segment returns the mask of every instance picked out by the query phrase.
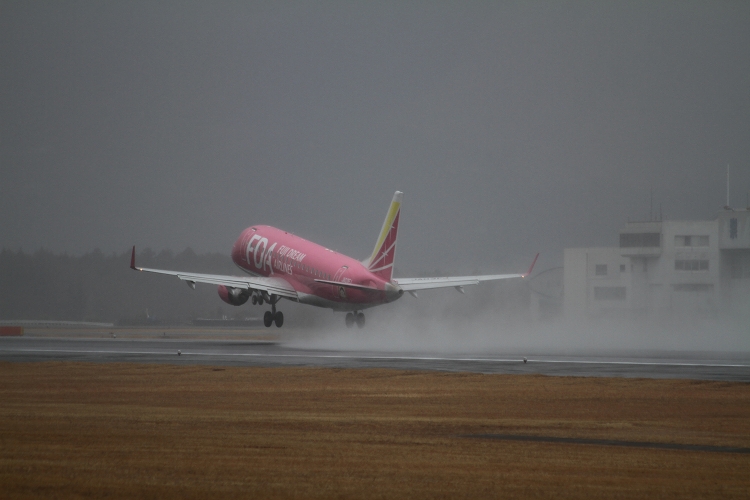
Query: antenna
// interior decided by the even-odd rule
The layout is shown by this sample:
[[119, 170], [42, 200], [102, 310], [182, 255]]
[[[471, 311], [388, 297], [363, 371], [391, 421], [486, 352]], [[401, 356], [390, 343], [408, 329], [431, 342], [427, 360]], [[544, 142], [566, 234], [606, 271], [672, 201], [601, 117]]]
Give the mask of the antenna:
[[649, 220], [652, 221], [653, 221], [653, 190], [651, 187], [650, 194], [650, 207]]
[[726, 206], [728, 207], [730, 206], [729, 199], [729, 162], [727, 165], [727, 177], [726, 175], [727, 180], [726, 199]]

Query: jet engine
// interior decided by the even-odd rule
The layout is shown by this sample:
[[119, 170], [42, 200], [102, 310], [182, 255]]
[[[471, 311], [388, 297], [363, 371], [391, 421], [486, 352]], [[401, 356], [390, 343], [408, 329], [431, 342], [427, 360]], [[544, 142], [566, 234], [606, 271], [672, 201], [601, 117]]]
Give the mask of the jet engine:
[[248, 290], [229, 287], [222, 285], [218, 285], [218, 294], [223, 301], [234, 306], [240, 306], [247, 302], [250, 297], [250, 293]]

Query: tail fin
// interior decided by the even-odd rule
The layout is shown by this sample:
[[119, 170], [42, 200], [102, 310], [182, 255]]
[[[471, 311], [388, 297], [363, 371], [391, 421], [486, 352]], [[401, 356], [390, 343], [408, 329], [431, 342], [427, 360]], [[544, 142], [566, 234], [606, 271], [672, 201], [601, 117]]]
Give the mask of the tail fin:
[[387, 281], [391, 281], [395, 255], [397, 234], [399, 221], [401, 204], [403, 193], [397, 190], [394, 195], [373, 252], [369, 259], [364, 262], [369, 271], [381, 278]]

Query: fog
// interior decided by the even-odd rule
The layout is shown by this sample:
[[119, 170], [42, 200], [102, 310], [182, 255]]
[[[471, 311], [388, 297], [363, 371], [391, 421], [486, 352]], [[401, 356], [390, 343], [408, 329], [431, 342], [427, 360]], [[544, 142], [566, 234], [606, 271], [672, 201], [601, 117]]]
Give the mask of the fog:
[[486, 308], [476, 307], [476, 301], [482, 302], [482, 294], [492, 294], [491, 285], [481, 285], [461, 296], [453, 290], [420, 294], [418, 299], [406, 295], [399, 303], [367, 311], [367, 324], [363, 330], [344, 328], [341, 314], [316, 317], [316, 327], [293, 334], [287, 345], [305, 349], [369, 351], [387, 353], [419, 353], [485, 355], [501, 355], [639, 353], [662, 351], [744, 353], [750, 352], [750, 313], [723, 314], [720, 318], [697, 314], [680, 318], [672, 314], [647, 316], [635, 314], [624, 317], [566, 319], [562, 315], [542, 320], [538, 319], [522, 304], [496, 303]]
[[[719, 308], [711, 311], [660, 310], [645, 314], [623, 309], [615, 315], [573, 319], [564, 317], [559, 294], [547, 303], [546, 310], [539, 302], [543, 279], [550, 274], [535, 271], [530, 279], [515, 279], [467, 286], [463, 295], [453, 289], [421, 291], [416, 298], [406, 294], [396, 302], [365, 310], [366, 324], [363, 329], [344, 327], [344, 314], [283, 300], [277, 306], [285, 315], [285, 326], [280, 330], [273, 328], [267, 332], [286, 345], [299, 348], [348, 351], [352, 350], [395, 353], [449, 353], [474, 355], [505, 354], [521, 355], [639, 351], [700, 351], [750, 353], [750, 309], [719, 304]], [[229, 306], [219, 299], [214, 285], [197, 284], [194, 291], [175, 278], [135, 272], [129, 269], [130, 252], [106, 255], [96, 251], [79, 257], [41, 252], [32, 255], [3, 250], [0, 255], [0, 320], [57, 320], [102, 322], [167, 328], [189, 324], [194, 318], [261, 318], [268, 306]], [[191, 270], [224, 274], [236, 274], [236, 269], [227, 256], [219, 254], [197, 255], [189, 249], [178, 254], [142, 249], [137, 256], [137, 262], [148, 267]], [[249, 333], [259, 333], [255, 325]]]
[[284, 345], [307, 349], [369, 351], [387, 353], [426, 353], [484, 355], [499, 354], [530, 355], [623, 353], [628, 352], [638, 353], [663, 351], [745, 353], [750, 352], [750, 337], [745, 326], [741, 322], [705, 318], [689, 321], [654, 319], [613, 320], [609, 319], [568, 321], [560, 319], [538, 323], [519, 321], [508, 321], [500, 314], [486, 314], [476, 318], [464, 319], [406, 315], [381, 316], [373, 314], [365, 330], [348, 330], [342, 324], [309, 330]]
[[[539, 271], [560, 266], [565, 247], [616, 246], [618, 230], [629, 220], [645, 220], [657, 212], [665, 219], [713, 219], [726, 203], [739, 208], [750, 205], [750, 2], [509, 2], [302, 4], [295, 2], [82, 2], [5, 2], [0, 12], [0, 245], [5, 250], [83, 256], [95, 251], [119, 255], [131, 248], [227, 254], [242, 229], [254, 224], [274, 225], [359, 259], [369, 254], [394, 190], [404, 191], [396, 270], [398, 276], [483, 274], [525, 271], [534, 255], [540, 251]], [[549, 345], [591, 347], [607, 337], [608, 347], [703, 348], [708, 330], [726, 340], [726, 349], [745, 345], [732, 326], [696, 322], [666, 326], [650, 317], [627, 324], [538, 323], [512, 315], [507, 296], [497, 296], [491, 308], [481, 290], [470, 297], [435, 291], [368, 312], [368, 333], [339, 331], [340, 317], [292, 305], [290, 318], [311, 317], [309, 324], [326, 325], [318, 343], [408, 349], [428, 343], [438, 349], [522, 348]], [[119, 286], [114, 277], [100, 286]]]
[[548, 266], [560, 265], [563, 247], [614, 246], [618, 229], [628, 220], [648, 217], [651, 197], [667, 219], [712, 218], [726, 202], [726, 165], [731, 165], [730, 201], [743, 207], [750, 185], [750, 5], [745, 2], [443, 3], [301, 5], [295, 2], [210, 3], [158, 2], [103, 3], [82, 1], [61, 3], [5, 2], [0, 13], [0, 111], [0, 246], [11, 249], [63, 251], [77, 256], [92, 250], [123, 252], [135, 243], [140, 248], [227, 252], [242, 228], [263, 223], [281, 227], [358, 258], [368, 255], [394, 190], [405, 192], [398, 265], [404, 274], [523, 271], [538, 250]]

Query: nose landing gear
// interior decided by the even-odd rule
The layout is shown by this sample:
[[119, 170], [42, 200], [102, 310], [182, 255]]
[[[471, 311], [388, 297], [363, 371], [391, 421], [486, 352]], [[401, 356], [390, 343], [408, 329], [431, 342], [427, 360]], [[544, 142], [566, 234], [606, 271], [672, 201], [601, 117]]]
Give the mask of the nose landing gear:
[[365, 323], [365, 316], [362, 312], [358, 312], [350, 312], [346, 314], [345, 321], [347, 328], [351, 328], [355, 322], [360, 329], [364, 327]]

